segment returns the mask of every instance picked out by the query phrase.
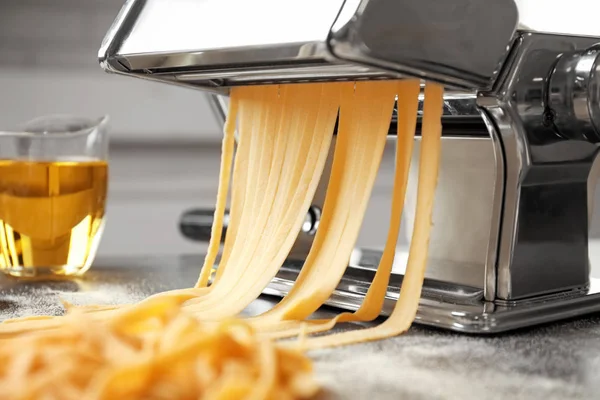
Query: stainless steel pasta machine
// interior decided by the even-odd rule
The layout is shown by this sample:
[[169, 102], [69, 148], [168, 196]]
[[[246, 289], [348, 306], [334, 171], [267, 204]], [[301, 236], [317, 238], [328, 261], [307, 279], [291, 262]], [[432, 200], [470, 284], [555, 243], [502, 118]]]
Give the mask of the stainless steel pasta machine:
[[[98, 57], [103, 68], [110, 72], [209, 91], [218, 116], [225, 117], [228, 89], [234, 85], [417, 77], [443, 83], [447, 89], [443, 127], [443, 153], [428, 266], [417, 322], [462, 332], [493, 333], [553, 321], [600, 310], [600, 283], [591, 278], [588, 257], [588, 180], [600, 143], [600, 37], [571, 36], [518, 29], [518, 10], [512, 0], [305, 0], [301, 2], [281, 0], [128, 0], [102, 42]], [[356, 309], [368, 287], [379, 259], [378, 247], [366, 248], [359, 243], [344, 277], [328, 304], [346, 309]], [[265, 293], [281, 296], [288, 292], [308, 251], [318, 220], [328, 175], [327, 171], [293, 252]], [[401, 246], [384, 313], [389, 312], [401, 286], [404, 255]], [[410, 227], [415, 199], [416, 164], [412, 169], [404, 225]], [[187, 234], [202, 239], [202, 232], [191, 228], [211, 223], [189, 214], [183, 222]], [[389, 176], [393, 166], [384, 166], [379, 175]], [[394, 116], [389, 137], [391, 149], [394, 141]], [[379, 229], [384, 232], [388, 225], [381, 219]]]

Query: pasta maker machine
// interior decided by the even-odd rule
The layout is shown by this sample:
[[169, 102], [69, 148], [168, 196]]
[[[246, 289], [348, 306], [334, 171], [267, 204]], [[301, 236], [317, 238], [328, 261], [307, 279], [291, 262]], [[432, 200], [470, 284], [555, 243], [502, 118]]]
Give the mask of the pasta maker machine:
[[[600, 283], [591, 277], [588, 253], [588, 180], [600, 143], [600, 38], [531, 31], [518, 27], [518, 9], [512, 0], [305, 0], [301, 2], [282, 0], [130, 0], [125, 3], [100, 47], [99, 62], [106, 71], [208, 91], [218, 115], [225, 118], [228, 89], [237, 85], [417, 77], [442, 83], [446, 88], [440, 178], [435, 200], [434, 221], [426, 279], [416, 322], [466, 333], [493, 333], [554, 321], [600, 310]], [[384, 242], [364, 245], [359, 242], [345, 275], [328, 304], [345, 309], [358, 308], [374, 274]], [[283, 297], [290, 289], [308, 251], [318, 220], [328, 176], [327, 170], [292, 253], [264, 293]], [[404, 255], [400, 244], [383, 314], [389, 313], [401, 287]], [[403, 224], [409, 232], [414, 210], [419, 139], [418, 134]], [[192, 226], [210, 226], [210, 220], [190, 213], [182, 222], [188, 235], [207, 236]], [[364, 222], [385, 233], [387, 219], [374, 220], [370, 215], [376, 207], [370, 207]], [[393, 165], [384, 164], [379, 175], [391, 182]], [[395, 123], [393, 116], [388, 146], [393, 150]]]

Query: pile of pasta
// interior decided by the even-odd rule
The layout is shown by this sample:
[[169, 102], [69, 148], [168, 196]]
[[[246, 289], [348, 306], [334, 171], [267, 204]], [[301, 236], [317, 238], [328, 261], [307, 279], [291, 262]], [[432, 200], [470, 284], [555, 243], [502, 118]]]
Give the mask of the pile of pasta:
[[302, 399], [312, 397], [319, 388], [311, 377], [311, 361], [297, 350], [285, 348], [257, 335], [249, 324], [239, 319], [224, 320], [214, 324], [206, 324], [182, 311], [179, 304], [171, 299], [163, 298], [148, 302], [142, 307], [122, 314], [103, 324], [76, 310], [61, 318], [58, 329], [44, 332], [32, 332], [0, 342], [0, 399], [63, 399], [67, 400], [162, 399]]
[[[84, 385], [91, 398], [103, 398], [104, 390], [131, 390], [128, 399], [147, 398], [175, 399], [210, 398], [204, 374], [220, 382], [219, 391], [236, 395], [215, 398], [274, 398], [297, 398], [311, 395], [316, 390], [308, 377], [310, 363], [297, 352], [387, 338], [407, 331], [416, 315], [425, 273], [434, 196], [439, 166], [443, 87], [434, 83], [425, 84], [417, 203], [414, 227], [406, 272], [397, 304], [387, 321], [373, 327], [327, 334], [338, 322], [371, 321], [380, 315], [386, 295], [397, 243], [418, 114], [419, 80], [404, 80], [264, 85], [233, 88], [224, 135], [220, 176], [211, 241], [197, 284], [188, 289], [159, 293], [139, 303], [115, 307], [86, 307], [64, 317], [37, 317], [12, 320], [0, 325], [0, 337], [4, 338], [2, 380], [13, 379], [14, 363], [25, 362], [19, 355], [23, 346], [12, 341], [31, 341], [38, 357], [55, 352], [56, 342], [64, 341], [62, 358], [78, 361], [89, 356], [90, 360], [66, 379], [73, 388]], [[360, 229], [382, 157], [393, 109], [397, 101], [398, 131], [391, 213], [384, 253], [361, 307], [355, 312], [345, 312], [324, 321], [311, 316], [329, 298], [343, 276]], [[283, 264], [294, 243], [323, 173], [326, 160], [333, 142], [335, 147], [327, 192], [317, 233], [300, 273], [288, 295], [266, 313], [243, 318], [238, 315], [261, 294]], [[67, 348], [83, 337], [99, 349], [100, 358]], [[214, 268], [220, 248], [223, 219], [228, 200], [230, 211], [229, 225], [215, 274]], [[57, 370], [44, 363], [36, 364], [35, 373], [49, 380]], [[302, 335], [293, 349], [274, 340]], [[177, 304], [174, 320], [165, 319], [164, 304]], [[205, 343], [192, 351], [178, 352], [187, 340]], [[82, 334], [82, 322], [105, 335]], [[116, 339], [121, 329], [134, 332], [129, 339]], [[195, 371], [194, 379], [181, 384], [185, 371]], [[110, 355], [124, 345], [121, 358]], [[207, 356], [218, 367], [206, 368]], [[338, 120], [336, 141], [331, 140]]]

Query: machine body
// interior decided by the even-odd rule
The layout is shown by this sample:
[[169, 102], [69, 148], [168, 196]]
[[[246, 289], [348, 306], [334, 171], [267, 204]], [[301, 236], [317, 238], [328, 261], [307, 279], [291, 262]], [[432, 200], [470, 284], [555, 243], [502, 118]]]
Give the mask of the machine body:
[[[235, 2], [231, 0], [130, 0], [125, 4], [101, 46], [99, 57], [102, 67], [111, 72], [209, 91], [217, 115], [226, 118], [228, 88], [238, 85], [415, 77], [442, 82], [446, 87], [441, 172], [435, 201], [434, 222], [426, 279], [417, 319], [420, 323], [470, 333], [492, 333], [542, 323], [600, 310], [600, 284], [591, 278], [588, 257], [588, 178], [600, 143], [600, 38], [563, 35], [517, 30], [518, 13], [513, 0], [457, 0], [450, 2], [419, 0], [273, 1]], [[345, 275], [328, 304], [346, 309], [358, 308], [374, 274], [380, 255], [379, 250], [356, 248]], [[264, 293], [282, 296], [289, 291], [307, 254], [317, 226], [329, 174], [325, 172], [306, 223], [288, 260]], [[389, 286], [384, 314], [389, 313], [402, 283], [402, 256]], [[407, 205], [416, 201], [415, 175], [408, 186]], [[391, 148], [395, 142], [394, 116], [388, 141]], [[411, 226], [410, 210], [404, 220]]]

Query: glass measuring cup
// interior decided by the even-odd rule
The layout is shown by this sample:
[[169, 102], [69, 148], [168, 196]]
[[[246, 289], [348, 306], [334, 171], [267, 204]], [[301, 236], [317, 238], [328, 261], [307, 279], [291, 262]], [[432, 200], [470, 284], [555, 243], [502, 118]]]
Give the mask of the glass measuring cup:
[[36, 277], [52, 275], [68, 276], [81, 275], [87, 271], [94, 259], [103, 232], [108, 180], [108, 139], [107, 130], [108, 116], [95, 120], [65, 115], [54, 115], [35, 119], [25, 124], [20, 130], [12, 132], [0, 131], [0, 270], [6, 274], [17, 277]]

